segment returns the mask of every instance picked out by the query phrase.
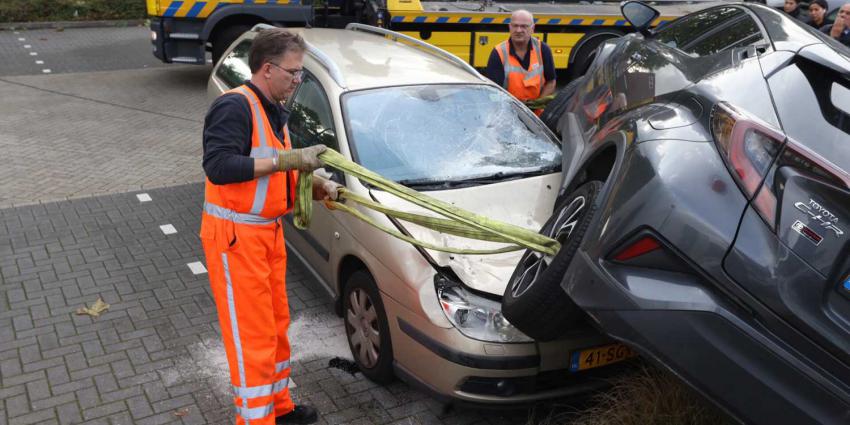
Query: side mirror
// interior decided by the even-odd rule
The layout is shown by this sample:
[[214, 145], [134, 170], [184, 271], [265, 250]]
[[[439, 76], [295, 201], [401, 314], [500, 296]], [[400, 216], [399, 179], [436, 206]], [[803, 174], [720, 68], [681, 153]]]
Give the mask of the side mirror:
[[632, 0], [621, 3], [621, 11], [626, 20], [638, 31], [645, 36], [650, 36], [649, 28], [652, 23], [660, 16], [660, 12], [648, 5], [639, 1], [630, 1]]

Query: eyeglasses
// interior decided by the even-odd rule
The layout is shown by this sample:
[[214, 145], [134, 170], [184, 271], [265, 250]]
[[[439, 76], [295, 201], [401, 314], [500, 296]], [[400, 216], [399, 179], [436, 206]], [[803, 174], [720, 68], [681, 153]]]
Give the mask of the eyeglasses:
[[284, 68], [274, 63], [270, 62], [268, 62], [269, 64], [286, 72], [290, 74], [293, 78], [298, 79], [300, 79], [303, 75], [303, 69], [298, 69], [292, 70]]

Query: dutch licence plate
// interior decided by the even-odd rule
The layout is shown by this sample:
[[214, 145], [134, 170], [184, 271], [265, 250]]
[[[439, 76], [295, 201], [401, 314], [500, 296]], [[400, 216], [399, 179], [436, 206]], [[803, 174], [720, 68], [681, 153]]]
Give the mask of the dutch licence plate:
[[636, 354], [632, 349], [625, 345], [620, 343], [606, 345], [590, 348], [572, 353], [570, 363], [570, 371], [575, 372], [603, 366], [622, 361], [636, 356]]

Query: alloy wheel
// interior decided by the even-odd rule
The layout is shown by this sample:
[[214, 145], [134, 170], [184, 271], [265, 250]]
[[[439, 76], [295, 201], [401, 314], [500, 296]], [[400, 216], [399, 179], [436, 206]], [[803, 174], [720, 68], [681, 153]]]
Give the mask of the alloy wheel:
[[[523, 268], [523, 272], [515, 279], [510, 282], [511, 294], [514, 298], [519, 298], [532, 287], [539, 277], [546, 269], [552, 258], [530, 250], [524, 254], [518, 266]], [[577, 196], [567, 205], [560, 210], [557, 217], [548, 230], [543, 232], [543, 234], [560, 242], [562, 246], [566, 244], [577, 224], [586, 205], [586, 198], [582, 196]]]
[[363, 367], [372, 368], [377, 364], [380, 353], [380, 335], [377, 312], [374, 304], [368, 294], [363, 289], [357, 288], [351, 292], [346, 317], [348, 337], [358, 361]]

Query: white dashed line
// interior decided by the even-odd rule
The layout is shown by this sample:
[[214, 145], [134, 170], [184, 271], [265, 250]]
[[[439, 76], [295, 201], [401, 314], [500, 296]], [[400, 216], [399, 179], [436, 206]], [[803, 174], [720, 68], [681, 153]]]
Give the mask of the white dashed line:
[[36, 52], [30, 52], [30, 56], [36, 56], [39, 54]]
[[141, 193], [136, 195], [140, 203], [141, 202], [147, 202], [152, 201], [152, 199], [149, 194], [145, 193]]
[[207, 270], [204, 265], [200, 262], [195, 262], [191, 263], [188, 263], [187, 266], [189, 267], [193, 274], [197, 275], [207, 273]]
[[26, 39], [24, 38], [18, 38], [18, 41], [26, 41]]
[[36, 60], [35, 63], [39, 65], [43, 65], [44, 63], [44, 61], [40, 60]]
[[161, 225], [160, 228], [165, 235], [168, 235], [177, 233], [177, 231], [175, 227], [171, 224], [167, 224], [165, 225]]
[[26, 44], [28, 45], [24, 45], [24, 48], [27, 49], [29, 49], [33, 46]]
[[18, 31], [14, 31], [15, 36], [16, 35], [20, 34], [20, 32]]
[[46, 74], [48, 74], [52, 72], [52, 70], [50, 69], [43, 69], [42, 72]]

